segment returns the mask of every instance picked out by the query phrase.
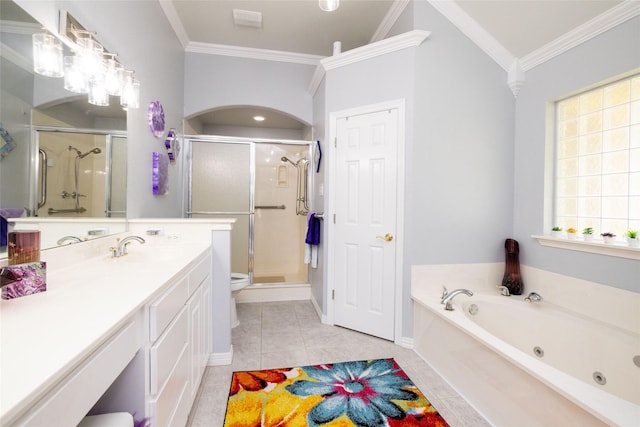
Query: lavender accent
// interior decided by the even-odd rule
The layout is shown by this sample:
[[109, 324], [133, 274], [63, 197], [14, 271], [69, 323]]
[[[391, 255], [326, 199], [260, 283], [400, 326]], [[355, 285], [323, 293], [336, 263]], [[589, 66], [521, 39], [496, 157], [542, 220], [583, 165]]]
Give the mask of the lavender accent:
[[149, 127], [152, 133], [155, 137], [159, 138], [163, 135], [165, 127], [165, 118], [163, 108], [159, 101], [151, 101], [148, 108], [148, 117]]
[[173, 151], [173, 143], [175, 140], [175, 129], [171, 128], [168, 133], [167, 137], [165, 141], [165, 147], [166, 147], [170, 163], [175, 165], [175, 157]]
[[46, 291], [46, 262], [34, 262], [32, 263], [20, 264], [7, 266], [0, 269], [0, 287], [2, 288], [1, 295], [2, 299], [12, 299]]
[[168, 194], [168, 157], [161, 154], [157, 152], [153, 152], [152, 181], [153, 195], [164, 195]]

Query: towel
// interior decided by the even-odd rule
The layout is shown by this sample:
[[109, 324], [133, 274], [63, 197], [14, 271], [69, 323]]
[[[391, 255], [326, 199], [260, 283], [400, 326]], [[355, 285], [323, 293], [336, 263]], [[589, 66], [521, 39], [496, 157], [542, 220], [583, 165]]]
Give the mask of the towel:
[[9, 218], [21, 217], [25, 210], [21, 208], [0, 208], [0, 246], [7, 246]]
[[320, 219], [315, 216], [315, 213], [309, 213], [307, 217], [308, 222], [307, 234], [305, 240], [305, 255], [304, 260], [305, 264], [311, 264], [311, 268], [317, 268], [318, 250], [318, 246], [320, 242]]

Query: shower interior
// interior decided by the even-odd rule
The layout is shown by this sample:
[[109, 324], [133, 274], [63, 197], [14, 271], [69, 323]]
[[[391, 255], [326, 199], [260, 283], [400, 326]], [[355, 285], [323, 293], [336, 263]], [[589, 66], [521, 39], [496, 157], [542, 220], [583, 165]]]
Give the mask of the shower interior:
[[304, 261], [304, 242], [306, 234], [307, 216], [311, 199], [309, 165], [313, 157], [310, 142], [265, 142], [220, 140], [212, 137], [200, 139], [185, 139], [190, 163], [187, 216], [194, 218], [236, 218], [231, 238], [232, 272], [248, 274], [252, 284], [281, 283], [308, 283], [308, 269]]
[[89, 130], [83, 131], [65, 128], [55, 129], [49, 128], [43, 129], [35, 128], [37, 153], [37, 161], [32, 169], [35, 177], [32, 189], [35, 211], [40, 216], [45, 215], [95, 217], [125, 217], [126, 211], [126, 136], [114, 133], [110, 134], [94, 133]]

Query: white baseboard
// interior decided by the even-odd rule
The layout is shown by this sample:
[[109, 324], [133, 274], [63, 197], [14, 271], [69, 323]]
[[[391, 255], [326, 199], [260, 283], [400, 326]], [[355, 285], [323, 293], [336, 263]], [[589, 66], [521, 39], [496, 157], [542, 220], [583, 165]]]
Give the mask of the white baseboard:
[[233, 355], [233, 346], [231, 346], [229, 352], [223, 353], [210, 353], [208, 361], [206, 366], [214, 366], [229, 365], [232, 363]]
[[275, 285], [269, 284], [264, 284], [260, 285], [252, 285], [242, 290], [236, 297], [236, 303], [269, 302], [307, 300], [311, 299], [311, 288], [309, 284], [279, 284]]
[[408, 349], [413, 349], [414, 347], [414, 339], [409, 337], [401, 337], [395, 341], [395, 344]]

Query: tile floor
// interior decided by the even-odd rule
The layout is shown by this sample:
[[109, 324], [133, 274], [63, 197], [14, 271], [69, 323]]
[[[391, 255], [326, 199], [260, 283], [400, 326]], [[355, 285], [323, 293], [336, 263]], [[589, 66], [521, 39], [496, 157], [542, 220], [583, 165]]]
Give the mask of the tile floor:
[[310, 365], [314, 364], [393, 357], [430, 401], [436, 407], [451, 426], [490, 426], [486, 421], [413, 351], [380, 339], [339, 327], [325, 325], [321, 323], [310, 301], [292, 301], [269, 303], [242, 303], [237, 306], [240, 325], [232, 331], [233, 358], [232, 365], [208, 367], [202, 382], [199, 393], [189, 418], [188, 427], [219, 427], [223, 425], [232, 371], [253, 370]]

